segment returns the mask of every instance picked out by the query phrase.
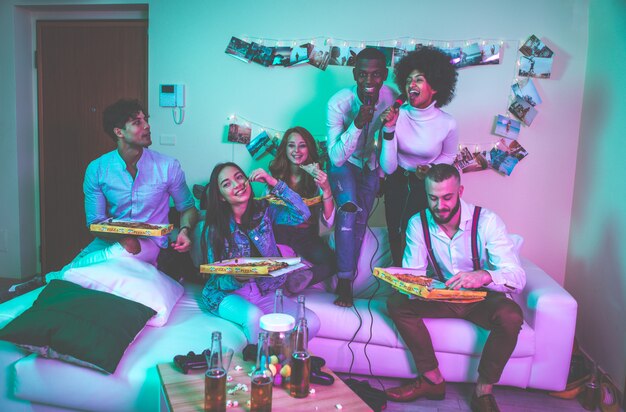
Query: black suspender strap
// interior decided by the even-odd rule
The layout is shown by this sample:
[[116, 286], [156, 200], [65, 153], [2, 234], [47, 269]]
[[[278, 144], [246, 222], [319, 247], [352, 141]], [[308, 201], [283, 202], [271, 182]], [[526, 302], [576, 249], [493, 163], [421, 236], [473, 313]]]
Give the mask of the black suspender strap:
[[480, 270], [480, 262], [478, 252], [477, 238], [478, 240], [477, 231], [478, 223], [481, 210], [481, 206], [476, 206], [474, 210], [471, 231], [471, 246], [473, 269], [475, 271]]
[[424, 239], [425, 244], [427, 249], [428, 255], [429, 260], [433, 268], [435, 273], [440, 281], [445, 282], [445, 278], [444, 278], [440, 267], [435, 259], [432, 247], [426, 214], [426, 210], [422, 210], [419, 214], [421, 219]]

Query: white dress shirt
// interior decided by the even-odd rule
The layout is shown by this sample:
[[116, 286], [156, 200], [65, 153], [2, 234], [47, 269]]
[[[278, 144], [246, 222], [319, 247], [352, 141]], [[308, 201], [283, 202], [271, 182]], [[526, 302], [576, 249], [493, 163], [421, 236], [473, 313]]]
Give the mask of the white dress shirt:
[[[489, 272], [492, 278], [492, 282], [484, 287], [488, 290], [511, 293], [519, 293], [525, 287], [526, 277], [513, 243], [508, 235], [504, 222], [493, 212], [487, 209], [482, 208], [477, 229], [478, 247], [481, 268]], [[451, 240], [434, 220], [431, 212], [427, 209], [426, 214], [434, 256], [438, 263], [446, 280], [460, 272], [469, 272], [473, 271], [471, 248], [471, 228], [475, 206], [467, 203], [461, 199], [461, 210], [460, 227]], [[407, 229], [407, 242], [403, 258], [402, 267], [427, 271], [431, 277], [435, 271], [428, 265], [428, 254], [424, 239], [420, 217], [417, 213], [409, 221]]]
[[363, 104], [358, 97], [356, 86], [340, 90], [329, 100], [327, 110], [327, 140], [329, 159], [336, 166], [341, 166], [347, 161], [361, 168], [366, 163], [370, 170], [377, 170], [378, 164], [375, 142], [376, 132], [381, 126], [380, 114], [395, 102], [394, 91], [384, 84], [380, 89], [379, 98], [375, 106], [375, 111], [368, 129], [368, 136], [362, 136], [363, 129], [358, 129], [354, 124], [354, 120]]

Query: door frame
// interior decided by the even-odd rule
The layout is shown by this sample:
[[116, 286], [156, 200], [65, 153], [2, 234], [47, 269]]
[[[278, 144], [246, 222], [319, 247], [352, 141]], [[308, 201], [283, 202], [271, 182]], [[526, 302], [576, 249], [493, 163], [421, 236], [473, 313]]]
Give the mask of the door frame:
[[25, 173], [19, 173], [20, 231], [19, 235], [20, 251], [20, 270], [19, 279], [31, 276], [35, 273], [41, 273], [41, 208], [39, 171], [39, 144], [38, 121], [39, 117], [38, 106], [37, 71], [35, 67], [36, 34], [36, 21], [41, 20], [148, 20], [148, 4], [117, 4], [115, 5], [71, 5], [15, 6], [15, 29], [16, 35], [14, 54], [16, 81], [16, 134], [18, 141], [20, 168]]

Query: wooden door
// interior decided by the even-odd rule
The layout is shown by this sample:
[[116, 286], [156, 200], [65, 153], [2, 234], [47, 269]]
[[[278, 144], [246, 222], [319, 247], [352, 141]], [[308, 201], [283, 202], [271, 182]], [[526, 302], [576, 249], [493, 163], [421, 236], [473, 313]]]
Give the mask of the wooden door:
[[39, 140], [40, 196], [42, 273], [57, 270], [70, 261], [92, 238], [86, 227], [82, 186], [85, 170], [90, 161], [115, 148], [115, 142], [102, 130], [102, 114], [105, 107], [121, 98], [137, 98], [147, 106], [147, 21], [41, 21], [37, 22], [38, 111]]

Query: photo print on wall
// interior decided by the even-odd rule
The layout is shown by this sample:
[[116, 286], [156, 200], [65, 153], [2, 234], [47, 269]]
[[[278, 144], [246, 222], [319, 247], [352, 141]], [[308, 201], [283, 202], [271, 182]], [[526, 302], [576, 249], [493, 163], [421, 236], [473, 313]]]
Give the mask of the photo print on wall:
[[509, 176], [520, 161], [524, 159], [529, 153], [520, 145], [518, 141], [514, 140], [507, 144], [506, 139], [501, 139], [490, 152], [490, 158], [491, 168], [504, 175]]
[[321, 70], [325, 71], [329, 63], [330, 55], [330, 47], [324, 46], [317, 46], [311, 43], [308, 43], [302, 46], [306, 47], [309, 60], [307, 63]]
[[231, 123], [229, 126], [228, 135], [228, 141], [230, 142], [237, 143], [246, 144], [250, 143], [251, 133], [251, 128], [246, 126], [235, 123]]
[[496, 43], [491, 44], [485, 44], [480, 46], [481, 52], [481, 64], [500, 64], [500, 45]]
[[526, 101], [533, 106], [533, 107], [542, 103], [542, 100], [536, 89], [536, 88], [531, 78], [526, 78], [512, 85], [511, 87], [515, 95], [520, 97]]
[[553, 51], [548, 47], [538, 38], [534, 35], [531, 35], [519, 49], [522, 54], [520, 57], [518, 75], [526, 77], [550, 78], [551, 74], [553, 58]]
[[331, 46], [330, 53], [330, 57], [328, 65], [339, 66], [347, 66], [350, 58], [350, 47]]
[[271, 66], [283, 66], [285, 67], [290, 66], [290, 61], [292, 50], [292, 48], [287, 46], [274, 47], [274, 51]]
[[299, 46], [292, 49], [289, 62], [289, 66], [293, 66], [308, 62], [309, 56], [307, 47], [303, 46]]
[[467, 173], [485, 170], [490, 167], [489, 159], [489, 155], [486, 151], [471, 153], [467, 147], [463, 147], [457, 154], [452, 165], [460, 171], [458, 172]]
[[521, 128], [521, 122], [506, 116], [498, 115], [496, 121], [495, 129], [494, 134], [505, 137], [511, 139], [517, 139]]
[[240, 60], [245, 62], [249, 62], [249, 58], [248, 60], [246, 57], [251, 44], [238, 38], [233, 36], [230, 41], [225, 51], [225, 53]]
[[268, 47], [258, 43], [252, 42], [250, 46], [246, 55], [247, 59], [263, 66], [268, 67], [272, 63], [273, 57], [273, 47]]
[[513, 114], [527, 126], [530, 126], [534, 119], [538, 111], [530, 104], [525, 100], [519, 96], [515, 96], [515, 100], [511, 104], [508, 110]]

